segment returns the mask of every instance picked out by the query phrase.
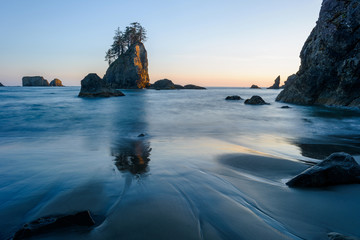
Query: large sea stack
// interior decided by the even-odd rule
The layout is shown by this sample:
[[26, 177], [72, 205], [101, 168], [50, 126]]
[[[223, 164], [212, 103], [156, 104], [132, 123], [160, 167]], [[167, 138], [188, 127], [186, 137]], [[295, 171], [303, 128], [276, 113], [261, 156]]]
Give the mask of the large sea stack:
[[276, 100], [285, 102], [308, 105], [317, 104], [322, 105], [345, 106], [360, 107], [360, 8], [360, 4], [359, 0], [324, 0], [322, 6], [317, 24], [306, 41], [300, 54], [301, 62], [300, 68], [296, 75], [292, 77], [291, 81], [287, 81], [285, 88], [278, 96]]
[[109, 87], [113, 88], [132, 89], [141, 89], [149, 86], [148, 63], [147, 52], [142, 42], [137, 42], [130, 46], [126, 52], [118, 57], [109, 67], [106, 72], [104, 79], [107, 83]]
[[22, 85], [25, 86], [49, 86], [49, 82], [41, 76], [26, 76], [22, 78]]

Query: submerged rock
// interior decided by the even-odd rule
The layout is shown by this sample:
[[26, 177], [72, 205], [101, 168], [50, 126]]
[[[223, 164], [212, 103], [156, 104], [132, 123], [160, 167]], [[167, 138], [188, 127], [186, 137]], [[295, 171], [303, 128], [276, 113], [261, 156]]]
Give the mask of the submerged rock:
[[141, 89], [149, 86], [148, 64], [147, 53], [145, 47], [142, 42], [137, 42], [129, 47], [127, 51], [123, 54], [109, 66], [104, 77], [104, 81], [108, 84], [109, 87], [116, 89], [116, 88], [127, 89]]
[[253, 96], [249, 99], [246, 99], [244, 103], [246, 104], [255, 105], [267, 105], [270, 103], [266, 103], [260, 96], [255, 95]]
[[292, 107], [287, 106], [283, 106], [280, 108], [284, 109], [288, 109]]
[[360, 4], [358, 0], [324, 0], [322, 6], [317, 24], [306, 41], [300, 53], [301, 63], [299, 71], [288, 80], [285, 85], [285, 89], [277, 96], [276, 100], [291, 103], [310, 105], [314, 104], [325, 105], [343, 106], [360, 107], [360, 20]]
[[253, 85], [249, 88], [254, 89], [262, 89], [260, 87], [256, 85]]
[[207, 88], [203, 87], [191, 84], [187, 84], [189, 85], [185, 85], [184, 88], [184, 89], [188, 89], [203, 90]]
[[360, 238], [351, 236], [346, 236], [339, 233], [333, 232], [329, 233], [328, 232], [328, 236], [329, 240], [360, 240]]
[[274, 80], [274, 84], [267, 89], [279, 89], [280, 87], [280, 75]]
[[234, 96], [228, 96], [224, 99], [227, 100], [242, 100], [242, 98], [241, 97], [237, 95], [232, 95]]
[[96, 74], [94, 73], [89, 73], [81, 82], [81, 88], [80, 92], [78, 96], [81, 97], [103, 97], [122, 96], [126, 96], [119, 90], [113, 89], [109, 87], [108, 87], [107, 83]]
[[56, 78], [50, 82], [50, 86], [63, 86], [62, 81]]
[[16, 232], [13, 238], [13, 240], [23, 239], [27, 238], [57, 230], [68, 227], [75, 226], [93, 226], [95, 223], [89, 211], [83, 211], [72, 215], [58, 216], [43, 217], [24, 225], [24, 227]]
[[343, 152], [333, 153], [324, 160], [316, 165], [306, 170], [292, 179], [286, 183], [290, 187], [323, 187], [333, 185], [343, 184], [360, 183], [360, 165], [356, 162], [352, 156], [346, 153]]
[[25, 86], [49, 86], [49, 82], [41, 76], [26, 76], [22, 78], [22, 85]]

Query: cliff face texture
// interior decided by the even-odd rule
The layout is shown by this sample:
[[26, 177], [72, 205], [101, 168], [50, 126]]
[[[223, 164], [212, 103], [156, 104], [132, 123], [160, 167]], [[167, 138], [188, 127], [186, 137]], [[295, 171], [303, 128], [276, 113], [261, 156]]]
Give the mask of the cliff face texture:
[[287, 81], [285, 85], [285, 89], [279, 94], [276, 100], [290, 103], [303, 104], [313, 104], [343, 106], [360, 107], [360, 2], [357, 0], [323, 0], [319, 18], [315, 27], [306, 41], [300, 54], [301, 62], [300, 68], [296, 75], [292, 75], [291, 81]]
[[104, 79], [108, 84], [111, 88], [135, 89], [139, 88], [140, 89], [147, 87], [149, 84], [148, 65], [147, 52], [144, 46], [141, 42], [138, 42], [129, 47], [129, 49], [110, 65], [104, 77]]

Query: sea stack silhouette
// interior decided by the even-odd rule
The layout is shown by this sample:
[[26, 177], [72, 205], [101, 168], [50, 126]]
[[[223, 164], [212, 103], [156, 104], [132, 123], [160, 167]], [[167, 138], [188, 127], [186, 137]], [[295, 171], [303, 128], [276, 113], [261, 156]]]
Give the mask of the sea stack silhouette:
[[301, 63], [299, 71], [286, 82], [284, 90], [277, 96], [276, 100], [283, 102], [308, 105], [324, 105], [339, 106], [360, 107], [360, 5], [359, 0], [324, 0], [320, 12], [319, 18], [315, 27], [306, 41], [300, 53]]
[[136, 42], [129, 47], [126, 52], [118, 57], [114, 62], [110, 64], [103, 79], [107, 83], [110, 88], [133, 89], [142, 89], [149, 86], [148, 61], [147, 56], [147, 52], [143, 43], [141, 42]]

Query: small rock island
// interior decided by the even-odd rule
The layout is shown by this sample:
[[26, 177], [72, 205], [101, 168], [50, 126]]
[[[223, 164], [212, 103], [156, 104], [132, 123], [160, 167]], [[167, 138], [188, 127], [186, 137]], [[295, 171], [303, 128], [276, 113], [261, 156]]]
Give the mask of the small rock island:
[[171, 80], [167, 79], [162, 79], [160, 80], [159, 80], [149, 86], [149, 89], [164, 90], [170, 90], [189, 89], [196, 89], [201, 90], [206, 89], [206, 88], [190, 84], [183, 86], [178, 84], [174, 84]]
[[44, 79], [44, 77], [40, 76], [26, 76], [22, 78], [22, 86], [49, 86], [49, 84], [48, 80]]
[[358, 0], [348, 0], [344, 1], [334, 0], [327, 0], [323, 2], [320, 12], [319, 18], [315, 27], [306, 41], [300, 53], [301, 63], [300, 69], [296, 74], [289, 77], [282, 92], [277, 96], [276, 100], [283, 102], [308, 105], [328, 105], [337, 106], [360, 107], [360, 19], [360, 4]]
[[280, 89], [280, 76], [279, 76], [274, 80], [274, 84], [271, 86], [266, 89]]

